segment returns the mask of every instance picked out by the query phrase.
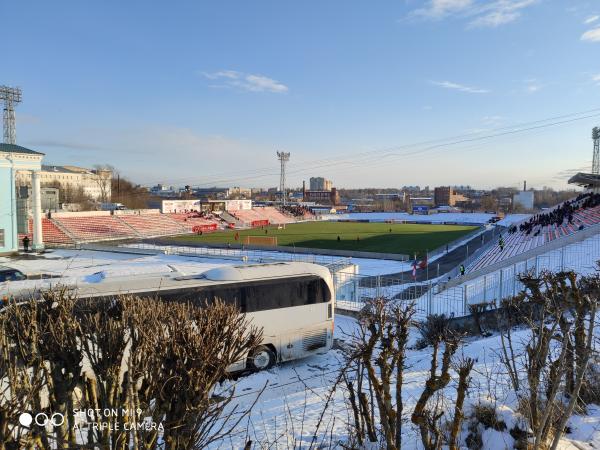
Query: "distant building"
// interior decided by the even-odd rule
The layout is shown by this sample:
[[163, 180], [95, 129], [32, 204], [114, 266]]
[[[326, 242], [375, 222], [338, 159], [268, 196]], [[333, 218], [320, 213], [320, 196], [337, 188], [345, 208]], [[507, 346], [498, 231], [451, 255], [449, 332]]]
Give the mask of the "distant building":
[[513, 195], [513, 205], [515, 206], [520, 205], [524, 208], [529, 210], [533, 209], [534, 205], [534, 190], [528, 191], [521, 191]]
[[405, 201], [406, 194], [403, 192], [399, 193], [379, 193], [375, 194], [375, 199], [378, 200], [396, 200]]
[[[252, 209], [252, 200], [205, 200], [203, 201], [196, 199], [190, 200], [162, 200], [160, 204], [161, 213], [185, 213], [194, 211], [198, 212], [202, 211], [209, 212], [248, 210]], [[153, 204], [154, 207], [159, 205]]]
[[[84, 194], [94, 200], [101, 201], [110, 200], [111, 196], [112, 173], [110, 170], [81, 168], [76, 166], [55, 166], [43, 165], [39, 176], [41, 185], [46, 186], [62, 186], [77, 190], [81, 188]], [[29, 185], [31, 182], [31, 172], [25, 171], [18, 171], [16, 177], [17, 185]]]
[[436, 206], [455, 206], [459, 203], [464, 202], [469, 199], [463, 195], [456, 193], [453, 187], [445, 186], [440, 187], [436, 187], [434, 190], [434, 201]]
[[250, 198], [252, 194], [252, 189], [248, 188], [236, 187], [232, 187], [229, 192], [229, 196], [238, 196], [246, 198]]
[[313, 191], [331, 191], [333, 186], [332, 181], [326, 179], [322, 177], [311, 177], [310, 180], [310, 190]]
[[416, 197], [410, 197], [410, 201], [412, 205], [416, 205], [427, 206], [433, 207], [435, 204], [434, 199], [431, 197], [418, 197], [414, 196]]
[[334, 206], [340, 204], [340, 197], [335, 187], [330, 190], [304, 190], [304, 196], [303, 201], [308, 202], [314, 202], [318, 204]]
[[193, 188], [193, 194], [198, 197], [204, 198], [221, 199], [227, 199], [230, 195], [230, 188], [223, 188], [213, 187], [211, 188]]
[[167, 186], [160, 184], [151, 187], [149, 191], [153, 195], [160, 197], [175, 197], [179, 195], [179, 191], [173, 186]]

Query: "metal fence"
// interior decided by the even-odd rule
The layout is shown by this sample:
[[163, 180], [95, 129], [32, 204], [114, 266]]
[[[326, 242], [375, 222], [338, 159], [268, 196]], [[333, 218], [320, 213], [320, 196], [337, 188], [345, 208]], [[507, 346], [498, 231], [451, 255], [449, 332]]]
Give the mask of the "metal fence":
[[[237, 260], [241, 262], [249, 261], [259, 263], [282, 261], [297, 262], [305, 262], [323, 265], [337, 264], [350, 261], [350, 258], [327, 255], [319, 255], [270, 251], [229, 248], [164, 245], [159, 245], [144, 243], [129, 243], [122, 246], [124, 248], [161, 252], [166, 254], [230, 260]], [[92, 246], [84, 246], [88, 248]]]
[[378, 297], [384, 297], [392, 301], [415, 302], [417, 310], [417, 317], [423, 318], [431, 314], [444, 314], [451, 317], [469, 316], [469, 305], [485, 303], [498, 305], [500, 300], [514, 296], [524, 288], [518, 277], [525, 273], [539, 274], [543, 271], [558, 271], [571, 270], [583, 275], [590, 274], [596, 271], [596, 263], [600, 258], [600, 233], [581, 241], [571, 244], [498, 269], [492, 272], [447, 288], [445, 282], [405, 284], [399, 279], [395, 280], [388, 277], [367, 277], [345, 273], [334, 274], [335, 283], [338, 288], [338, 308], [356, 310], [361, 309], [367, 299]]

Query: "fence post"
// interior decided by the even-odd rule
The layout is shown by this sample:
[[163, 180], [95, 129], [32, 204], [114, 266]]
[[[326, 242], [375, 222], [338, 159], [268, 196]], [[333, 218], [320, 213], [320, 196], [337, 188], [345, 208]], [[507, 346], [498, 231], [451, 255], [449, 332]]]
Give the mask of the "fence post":
[[376, 297], [380, 297], [381, 280], [381, 276], [379, 274], [376, 278]]
[[513, 298], [516, 294], [516, 280], [517, 276], [516, 269], [516, 262], [513, 266], [513, 274], [512, 278], [513, 286], [512, 292]]
[[486, 274], [483, 278], [483, 302], [485, 302], [487, 298], [487, 276]]
[[565, 267], [564, 263], [565, 255], [565, 248], [564, 246], [561, 250], [561, 251], [560, 263], [561, 271], [564, 271]]
[[432, 284], [433, 283], [429, 282], [428, 297], [428, 316], [432, 314], [432, 305], [433, 295], [432, 288]]
[[535, 257], [535, 274], [536, 278], [538, 276], [540, 272], [539, 267], [539, 255]]
[[468, 304], [467, 291], [468, 287], [465, 283], [463, 286], [463, 316], [466, 316], [467, 314], [468, 308]]
[[498, 299], [497, 305], [499, 306], [501, 304], [503, 295], [503, 269], [500, 269], [500, 278], [499, 282]]

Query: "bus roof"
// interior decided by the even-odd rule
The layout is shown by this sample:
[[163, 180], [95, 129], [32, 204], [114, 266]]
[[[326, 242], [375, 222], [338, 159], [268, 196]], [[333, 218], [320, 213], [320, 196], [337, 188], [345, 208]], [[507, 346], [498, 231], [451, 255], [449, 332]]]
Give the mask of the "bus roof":
[[[176, 273], [166, 273], [128, 276], [112, 277], [93, 283], [84, 283], [76, 285], [61, 285], [76, 290], [78, 296], [105, 296], [129, 293], [139, 293], [233, 283], [302, 276], [318, 276], [326, 279], [331, 275], [326, 267], [310, 263], [296, 262], [278, 262], [278, 263], [225, 266], [209, 269], [201, 273], [187, 276]], [[16, 283], [9, 285], [7, 294], [23, 297], [34, 293], [33, 289], [19, 289]], [[60, 280], [55, 280], [54, 286], [61, 286]], [[46, 290], [51, 288], [47, 286], [40, 289]]]

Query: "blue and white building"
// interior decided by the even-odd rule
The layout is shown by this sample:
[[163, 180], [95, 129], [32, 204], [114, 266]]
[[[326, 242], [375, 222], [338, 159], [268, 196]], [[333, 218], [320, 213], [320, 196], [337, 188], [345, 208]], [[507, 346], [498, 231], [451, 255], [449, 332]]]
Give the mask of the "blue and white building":
[[32, 250], [41, 251], [44, 247], [42, 233], [41, 200], [40, 191], [40, 172], [42, 168], [42, 160], [45, 154], [14, 144], [0, 143], [0, 255], [13, 253], [17, 252], [19, 247], [17, 225], [16, 172], [31, 172], [32, 196], [33, 231]]

